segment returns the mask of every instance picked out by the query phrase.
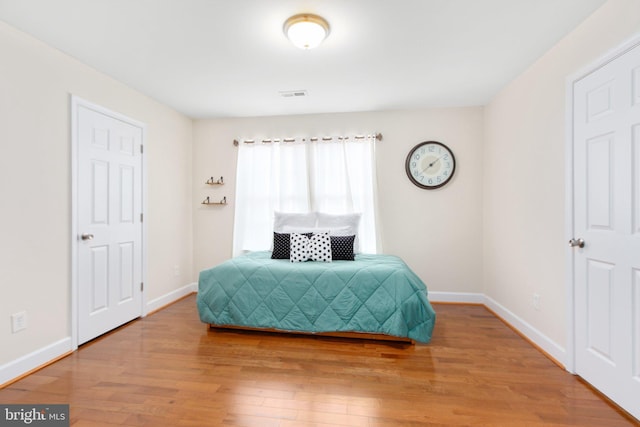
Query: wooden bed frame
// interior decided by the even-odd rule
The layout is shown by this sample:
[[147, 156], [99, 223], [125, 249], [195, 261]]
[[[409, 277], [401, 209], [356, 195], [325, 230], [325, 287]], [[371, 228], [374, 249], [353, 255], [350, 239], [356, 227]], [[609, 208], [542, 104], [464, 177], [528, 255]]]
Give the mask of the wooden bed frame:
[[247, 327], [243, 326], [225, 325], [207, 324], [207, 330], [224, 331], [224, 330], [233, 331], [262, 332], [314, 336], [345, 338], [367, 340], [388, 341], [401, 343], [415, 345], [415, 340], [405, 337], [400, 337], [382, 334], [359, 332], [323, 332], [289, 331], [282, 330], [271, 328]]

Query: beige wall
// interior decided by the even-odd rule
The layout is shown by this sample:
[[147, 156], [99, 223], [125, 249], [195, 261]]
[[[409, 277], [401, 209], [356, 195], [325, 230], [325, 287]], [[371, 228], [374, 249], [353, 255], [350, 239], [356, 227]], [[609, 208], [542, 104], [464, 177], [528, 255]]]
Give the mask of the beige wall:
[[[193, 273], [191, 196], [192, 120], [0, 22], [0, 344], [0, 367], [12, 361], [70, 336], [70, 235], [71, 202], [70, 93], [147, 124], [148, 205], [147, 218], [149, 248], [146, 300], [153, 300], [194, 281]], [[24, 310], [28, 313], [28, 329], [15, 334], [11, 333], [10, 314]], [[178, 278], [174, 274], [174, 265], [182, 267]]]
[[[583, 23], [498, 94], [485, 109], [485, 133], [483, 189], [484, 214], [483, 277], [485, 293], [546, 336], [561, 346], [566, 346], [566, 256], [568, 235], [565, 226], [565, 108], [566, 78], [588, 65], [613, 48], [640, 31], [640, 0], [610, 0]], [[533, 293], [540, 294], [540, 311], [535, 310], [532, 305]]]
[[[194, 209], [194, 248], [196, 272], [214, 265], [231, 256], [235, 183], [236, 148], [232, 144], [233, 139], [246, 139], [272, 137], [332, 135], [381, 132], [384, 139], [376, 146], [379, 196], [383, 252], [401, 256], [427, 284], [431, 291], [482, 293], [481, 278], [482, 205], [481, 198], [482, 162], [483, 108], [470, 108], [432, 109], [409, 111], [329, 114], [251, 118], [199, 120], [195, 122], [194, 132], [193, 203], [198, 205], [207, 195], [219, 200], [225, 194], [231, 203], [227, 206], [202, 206]], [[448, 185], [438, 190], [422, 190], [410, 183], [405, 173], [404, 164], [407, 153], [414, 145], [426, 140], [437, 140], [449, 145], [457, 158], [457, 169], [454, 177]], [[226, 185], [218, 188], [211, 188], [203, 184], [209, 176], [224, 176]]]

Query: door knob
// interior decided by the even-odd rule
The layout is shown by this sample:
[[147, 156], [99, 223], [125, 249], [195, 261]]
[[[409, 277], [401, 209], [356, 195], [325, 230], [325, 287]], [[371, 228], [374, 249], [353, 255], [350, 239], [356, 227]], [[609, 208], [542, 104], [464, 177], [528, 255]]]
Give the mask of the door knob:
[[579, 238], [580, 239], [573, 239], [569, 240], [569, 246], [571, 247], [575, 247], [584, 248], [585, 244], [585, 242], [583, 239]]
[[94, 235], [92, 234], [82, 234], [81, 237], [82, 240], [92, 240], [94, 237]]

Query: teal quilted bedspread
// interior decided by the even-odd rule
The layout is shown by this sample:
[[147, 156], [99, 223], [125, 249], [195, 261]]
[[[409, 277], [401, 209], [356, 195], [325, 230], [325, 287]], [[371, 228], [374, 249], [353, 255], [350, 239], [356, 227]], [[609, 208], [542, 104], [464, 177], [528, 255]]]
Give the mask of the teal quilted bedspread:
[[427, 298], [427, 287], [404, 262], [396, 256], [359, 254], [354, 261], [312, 262], [292, 263], [288, 260], [270, 258], [271, 252], [252, 252], [232, 259], [200, 273], [197, 303], [201, 321], [218, 326], [236, 326], [316, 333], [327, 332], [363, 332], [405, 337], [424, 343], [430, 342], [436, 315]]

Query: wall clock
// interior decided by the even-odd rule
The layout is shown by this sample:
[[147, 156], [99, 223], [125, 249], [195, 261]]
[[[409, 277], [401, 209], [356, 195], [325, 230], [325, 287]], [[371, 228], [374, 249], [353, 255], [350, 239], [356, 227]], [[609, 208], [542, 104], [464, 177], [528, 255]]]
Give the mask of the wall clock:
[[455, 171], [456, 163], [453, 152], [444, 144], [436, 141], [427, 141], [418, 144], [410, 150], [407, 156], [405, 165], [406, 173], [412, 183], [421, 188], [426, 189], [434, 189], [442, 187], [450, 181]]

